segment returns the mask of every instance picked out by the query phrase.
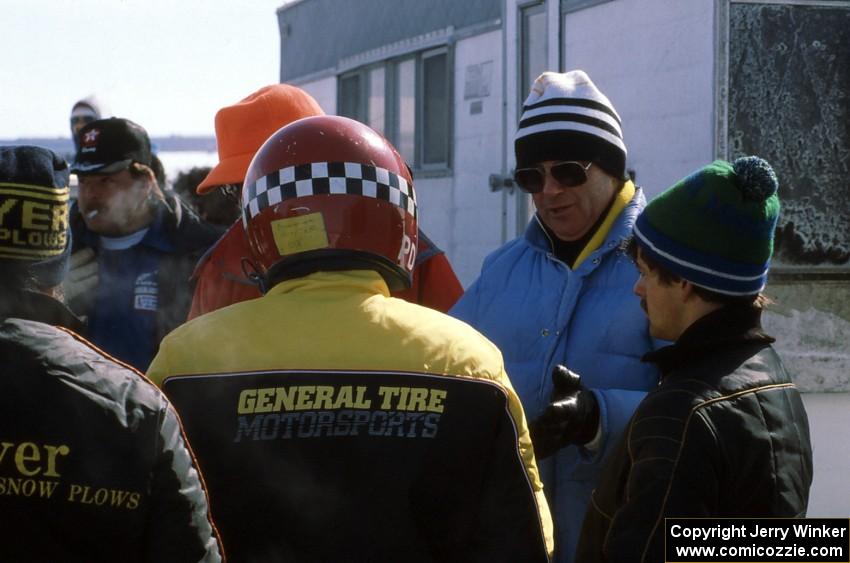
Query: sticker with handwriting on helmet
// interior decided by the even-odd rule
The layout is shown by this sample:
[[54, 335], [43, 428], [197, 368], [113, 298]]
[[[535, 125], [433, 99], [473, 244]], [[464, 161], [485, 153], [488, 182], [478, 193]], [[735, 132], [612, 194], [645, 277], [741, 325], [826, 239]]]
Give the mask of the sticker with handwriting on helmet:
[[316, 212], [304, 215], [275, 220], [271, 222], [272, 233], [278, 250], [281, 256], [329, 247], [327, 234], [322, 213]]

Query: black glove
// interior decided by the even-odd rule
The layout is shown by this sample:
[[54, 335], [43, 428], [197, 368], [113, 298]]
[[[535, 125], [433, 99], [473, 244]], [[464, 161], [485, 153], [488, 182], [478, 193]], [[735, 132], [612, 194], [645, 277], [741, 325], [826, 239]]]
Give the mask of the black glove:
[[581, 377], [560, 364], [553, 369], [552, 376], [554, 387], [550, 403], [541, 415], [530, 424], [530, 432], [536, 458], [541, 459], [548, 457], [567, 445], [575, 444], [582, 445], [592, 440], [597, 431], [599, 422], [599, 405], [593, 393], [581, 383]]

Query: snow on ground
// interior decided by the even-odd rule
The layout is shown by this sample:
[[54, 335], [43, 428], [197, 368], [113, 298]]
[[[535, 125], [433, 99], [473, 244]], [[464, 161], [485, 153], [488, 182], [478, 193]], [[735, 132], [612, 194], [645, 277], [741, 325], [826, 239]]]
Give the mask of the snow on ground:
[[218, 156], [216, 152], [194, 151], [163, 151], [158, 154], [166, 173], [167, 180], [170, 184], [176, 179], [180, 172], [185, 172], [194, 167], [211, 167], [218, 163]]
[[774, 346], [800, 389], [804, 391], [803, 398], [808, 413], [814, 454], [814, 475], [809, 504], [808, 517], [850, 517], [850, 486], [847, 481], [850, 474], [850, 441], [846, 437], [850, 427], [850, 340], [850, 322], [834, 314], [811, 308], [805, 311], [791, 310], [786, 314], [765, 312], [762, 319], [765, 330], [777, 339]]
[[850, 391], [850, 322], [836, 315], [814, 309], [803, 311], [791, 310], [789, 315], [767, 312], [763, 316], [763, 325], [766, 331], [778, 340], [774, 345], [789, 372], [800, 389], [805, 392], [835, 392]]
[[850, 517], [850, 486], [847, 482], [850, 478], [850, 440], [846, 438], [850, 424], [850, 393], [805, 393], [803, 399], [808, 413], [814, 453], [814, 478], [809, 501], [808, 517]]

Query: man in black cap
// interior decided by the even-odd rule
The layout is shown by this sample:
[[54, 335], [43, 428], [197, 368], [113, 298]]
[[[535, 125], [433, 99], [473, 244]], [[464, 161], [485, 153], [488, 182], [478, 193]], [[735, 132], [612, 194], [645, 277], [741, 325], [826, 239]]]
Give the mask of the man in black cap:
[[48, 149], [30, 146], [0, 147], [0, 357], [4, 358], [0, 369], [0, 514], [5, 514], [0, 531], [3, 561], [127, 561], [220, 562], [219, 542], [209, 519], [206, 494], [176, 413], [161, 393], [145, 377], [105, 357], [76, 332], [81, 322], [58, 300], [72, 245], [68, 231], [68, 166]]
[[89, 338], [107, 352], [142, 370], [146, 369], [163, 336], [185, 321], [190, 306], [192, 291], [189, 280], [194, 265], [207, 248], [220, 236], [221, 230], [206, 224], [173, 194], [163, 192], [156, 181], [149, 138], [143, 127], [127, 119], [111, 118], [92, 122], [80, 130], [81, 144], [70, 170], [79, 176], [79, 198], [71, 213], [71, 225], [74, 235], [74, 254], [71, 261], [72, 270], [67, 288], [70, 305], [74, 311], [87, 317]]

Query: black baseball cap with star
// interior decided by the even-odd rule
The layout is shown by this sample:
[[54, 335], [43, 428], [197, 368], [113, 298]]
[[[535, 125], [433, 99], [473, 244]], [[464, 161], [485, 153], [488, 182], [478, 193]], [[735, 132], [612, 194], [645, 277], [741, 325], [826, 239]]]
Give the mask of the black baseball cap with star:
[[151, 146], [148, 134], [141, 126], [128, 119], [114, 117], [93, 121], [80, 130], [80, 147], [71, 166], [71, 172], [81, 175], [92, 174], [112, 174], [127, 169], [133, 161], [150, 167], [152, 160]]

